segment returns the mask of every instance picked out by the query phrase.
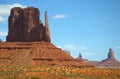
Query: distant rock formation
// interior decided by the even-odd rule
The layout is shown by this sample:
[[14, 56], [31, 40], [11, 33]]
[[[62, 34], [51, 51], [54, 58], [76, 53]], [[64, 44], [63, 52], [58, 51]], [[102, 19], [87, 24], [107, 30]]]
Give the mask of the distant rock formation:
[[76, 59], [78, 60], [82, 60], [90, 64], [87, 59], [84, 59], [81, 54], [80, 52], [79, 55]]
[[81, 53], [79, 53], [79, 57], [75, 58], [79, 60], [83, 60]]
[[115, 60], [114, 55], [114, 53], [110, 47], [109, 51], [107, 60], [111, 59]]
[[114, 54], [114, 53], [110, 47], [108, 54], [108, 58], [104, 60], [100, 61], [102, 62], [93, 63], [95, 62], [91, 62], [98, 67], [116, 67], [114, 68], [119, 67], [120, 67], [120, 62], [115, 59]]
[[82, 56], [80, 52], [79, 55], [76, 59], [79, 61], [82, 61], [88, 64], [94, 66], [86, 59], [82, 58]]
[[48, 16], [46, 11], [45, 14], [45, 26], [43, 25], [39, 19], [39, 15], [40, 13], [38, 9], [38, 8], [29, 7], [25, 8], [16, 7], [12, 9], [11, 8], [11, 12], [8, 20], [10, 22], [8, 23], [9, 29], [8, 34], [7, 39], [6, 37], [7, 42], [36, 42], [34, 41], [38, 42], [40, 41], [51, 42], [50, 37], [50, 35], [48, 23]]

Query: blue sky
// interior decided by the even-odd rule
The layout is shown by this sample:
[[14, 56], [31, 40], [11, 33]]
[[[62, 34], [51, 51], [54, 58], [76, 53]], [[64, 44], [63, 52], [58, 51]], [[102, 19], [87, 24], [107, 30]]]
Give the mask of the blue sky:
[[71, 54], [74, 58], [78, 57], [79, 53], [81, 53], [83, 57], [84, 58], [90, 60], [100, 60], [98, 61], [105, 59], [107, 56], [109, 47], [110, 48], [112, 48], [115, 53], [115, 55], [116, 59], [120, 61], [120, 30], [119, 32], [120, 26], [120, 0], [0, 0], [0, 39], [4, 40], [5, 42], [5, 36], [7, 35], [8, 27], [8, 23], [7, 18], [9, 15], [10, 9], [13, 7], [18, 6], [20, 7], [33, 6], [40, 9], [40, 18], [44, 24], [44, 13], [47, 9], [48, 13], [49, 19], [49, 25], [51, 33], [51, 39], [53, 44], [63, 49], [63, 50], [67, 50], [71, 52]]

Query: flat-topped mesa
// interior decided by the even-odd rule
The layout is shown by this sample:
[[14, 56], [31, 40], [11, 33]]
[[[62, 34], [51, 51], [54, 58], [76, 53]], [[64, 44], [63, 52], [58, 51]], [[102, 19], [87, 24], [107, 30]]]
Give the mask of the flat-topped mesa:
[[6, 37], [7, 42], [38, 42], [43, 41], [48, 42], [52, 41], [50, 39], [50, 35], [48, 23], [48, 16], [46, 12], [45, 13], [45, 26], [42, 24], [39, 18], [40, 13], [38, 8], [29, 7], [25, 8], [15, 7], [11, 9], [11, 11], [8, 21], [9, 22], [8, 25], [9, 31], [8, 29], [8, 34], [7, 39]]

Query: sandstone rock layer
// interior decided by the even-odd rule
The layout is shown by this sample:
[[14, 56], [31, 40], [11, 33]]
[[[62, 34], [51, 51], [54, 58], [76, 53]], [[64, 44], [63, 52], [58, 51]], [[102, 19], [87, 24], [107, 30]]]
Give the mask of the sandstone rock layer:
[[42, 66], [47, 65], [45, 66], [53, 65], [64, 66], [68, 66], [85, 67], [92, 67], [92, 65], [85, 62], [81, 60], [82, 61], [78, 60], [77, 60], [72, 57], [64, 52], [64, 51], [50, 43], [44, 42], [5, 42], [7, 43], [2, 43], [2, 45], [0, 47], [0, 63], [1, 61], [0, 65], [27, 65], [38, 66]]

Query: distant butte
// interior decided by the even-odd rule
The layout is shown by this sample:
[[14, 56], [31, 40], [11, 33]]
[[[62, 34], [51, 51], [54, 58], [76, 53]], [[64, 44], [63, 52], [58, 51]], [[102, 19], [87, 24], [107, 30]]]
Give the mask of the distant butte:
[[79, 53], [79, 57], [75, 58], [79, 60], [83, 60], [81, 53]]
[[114, 68], [119, 67], [120, 69], [120, 62], [115, 59], [113, 50], [110, 48], [108, 53], [108, 57], [106, 59], [99, 62], [94, 62], [96, 61], [92, 62], [92, 63], [98, 67], [113, 67]]
[[76, 59], [76, 60], [80, 60], [86, 62], [87, 64], [91, 64], [90, 63], [87, 59], [82, 58], [82, 56], [80, 52], [79, 55]]
[[16, 8], [12, 8], [11, 11], [8, 21], [9, 22], [8, 29], [9, 29], [7, 39], [6, 37], [6, 42], [0, 44], [0, 66], [3, 65], [9, 66], [10, 65], [17, 65], [21, 66], [26, 65], [38, 66], [43, 65], [41, 66], [50, 65], [68, 66], [83, 67], [92, 67], [92, 65], [87, 63], [82, 60], [77, 60], [75, 59], [71, 56], [61, 49], [56, 47], [56, 46], [51, 43], [49, 27], [48, 20], [48, 15], [46, 10], [45, 15], [45, 25], [42, 24], [40, 18], [39, 20], [39, 15], [40, 13], [38, 9], [39, 8], [29, 7], [25, 8], [15, 7]]

